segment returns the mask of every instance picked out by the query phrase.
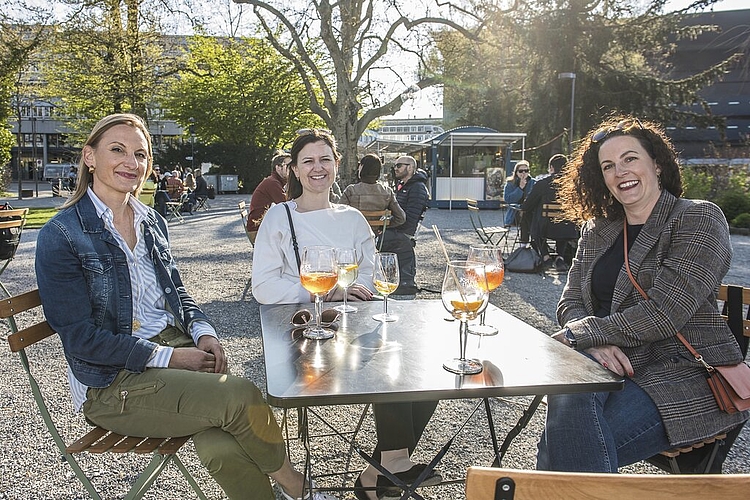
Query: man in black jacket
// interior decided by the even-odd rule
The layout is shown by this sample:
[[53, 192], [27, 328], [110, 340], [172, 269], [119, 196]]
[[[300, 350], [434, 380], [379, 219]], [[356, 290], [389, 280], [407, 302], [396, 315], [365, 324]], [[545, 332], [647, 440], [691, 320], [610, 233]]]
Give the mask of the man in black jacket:
[[394, 168], [395, 177], [398, 181], [396, 187], [396, 199], [406, 215], [406, 221], [401, 225], [392, 229], [388, 228], [384, 235], [382, 251], [396, 253], [399, 261], [400, 283], [398, 289], [393, 293], [399, 295], [415, 295], [419, 290], [415, 283], [416, 265], [416, 259], [414, 250], [415, 242], [414, 236], [423, 214], [427, 207], [429, 199], [429, 193], [427, 187], [427, 173], [423, 170], [417, 168], [416, 160], [410, 156], [401, 156], [396, 161]]
[[548, 162], [548, 175], [538, 178], [531, 191], [522, 205], [523, 214], [521, 222], [522, 243], [528, 243], [528, 236], [530, 232], [535, 247], [543, 258], [544, 264], [548, 265], [552, 264], [549, 247], [546, 242], [547, 238], [551, 237], [555, 239], [557, 256], [554, 262], [556, 270], [561, 271], [567, 270], [567, 264], [565, 258], [569, 243], [577, 239], [577, 229], [571, 222], [560, 222], [554, 223], [542, 216], [542, 208], [545, 203], [557, 203], [557, 188], [553, 182], [559, 175], [567, 162], [567, 156], [560, 154], [554, 154]]

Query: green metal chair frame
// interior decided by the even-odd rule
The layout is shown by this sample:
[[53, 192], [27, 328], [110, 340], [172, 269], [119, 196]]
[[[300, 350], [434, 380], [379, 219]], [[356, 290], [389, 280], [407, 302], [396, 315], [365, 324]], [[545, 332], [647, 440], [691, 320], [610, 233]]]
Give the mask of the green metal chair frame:
[[55, 333], [45, 320], [23, 329], [18, 329], [14, 315], [34, 309], [42, 305], [37, 289], [23, 294], [0, 301], [0, 318], [7, 319], [12, 330], [7, 340], [11, 351], [18, 354], [29, 381], [33, 396], [45, 425], [64, 459], [68, 463], [91, 497], [96, 500], [102, 499], [74, 456], [81, 452], [98, 453], [153, 453], [152, 458], [124, 498], [128, 500], [141, 498], [169, 463], [173, 463], [177, 467], [201, 500], [208, 500], [195, 480], [175, 453], [189, 440], [191, 436], [166, 438], [150, 438], [123, 436], [112, 432], [98, 426], [69, 446], [65, 444], [48, 409], [40, 386], [33, 374], [28, 356], [25, 349], [51, 336]]
[[[27, 207], [22, 209], [12, 209], [0, 211], [0, 217], [7, 218], [14, 217], [19, 219], [0, 221], [0, 229], [20, 228], [21, 233], [25, 225], [26, 218], [29, 210]], [[0, 268], [0, 277], [14, 258], [17, 247], [16, 246], [9, 258], [8, 257]], [[0, 287], [7, 297], [11, 295], [3, 283], [0, 280]]]

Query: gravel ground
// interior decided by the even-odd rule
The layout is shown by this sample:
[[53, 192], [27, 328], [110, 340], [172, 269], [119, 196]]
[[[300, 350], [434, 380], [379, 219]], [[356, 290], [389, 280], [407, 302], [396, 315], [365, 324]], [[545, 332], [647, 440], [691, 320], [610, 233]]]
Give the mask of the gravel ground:
[[[187, 217], [184, 223], [170, 223], [172, 245], [188, 289], [216, 323], [230, 357], [231, 372], [251, 378], [262, 389], [266, 388], [259, 325], [258, 305], [252, 298], [249, 285], [252, 252], [239, 221], [236, 205], [243, 195], [223, 195], [212, 201], [211, 210]], [[4, 444], [0, 453], [0, 499], [75, 499], [88, 497], [68, 465], [62, 461], [37, 412], [18, 358], [6, 350], [0, 356], [0, 397], [2, 412], [0, 435]], [[436, 224], [452, 258], [464, 257], [469, 244], [478, 242], [465, 210], [429, 210], [418, 236], [418, 285], [423, 289], [417, 299], [439, 298], [444, 262], [430, 226]], [[566, 277], [550, 271], [542, 275], [507, 274], [503, 285], [492, 294], [491, 302], [549, 334], [555, 331], [554, 310]], [[37, 371], [65, 441], [81, 435], [88, 427], [81, 416], [72, 414], [60, 342], [55, 339], [32, 352], [37, 360]], [[461, 479], [468, 465], [488, 465], [492, 459], [490, 440], [486, 429], [484, 412], [480, 409], [455, 441], [439, 467], [446, 479]], [[447, 441], [473, 409], [474, 400], [441, 401], [414, 456], [425, 462]], [[145, 458], [124, 456], [116, 472], [112, 472], [112, 462], [90, 455], [81, 458], [82, 467], [96, 476], [95, 483], [104, 498], [120, 498], [145, 463]], [[25, 230], [15, 259], [1, 277], [11, 293], [20, 293], [35, 287], [33, 264], [37, 230]], [[514, 442], [502, 465], [512, 468], [534, 469], [536, 444], [543, 425], [545, 408], [543, 404], [528, 426]], [[326, 472], [346, 470], [347, 448], [338, 438], [320, 437], [314, 441], [315, 469]], [[175, 499], [196, 497], [174, 467], [169, 467], [144, 498]], [[524, 410], [530, 398], [507, 398], [492, 400], [493, 416], [500, 436], [505, 435]], [[733, 236], [735, 263], [725, 281], [749, 286], [750, 237]], [[725, 463], [726, 473], [750, 473], [750, 431], [745, 428]], [[201, 465], [190, 444], [180, 455], [210, 499], [226, 498]], [[320, 408], [321, 412], [344, 427], [354, 428], [363, 406]], [[463, 499], [463, 485], [459, 483], [422, 489], [423, 497], [433, 499]], [[373, 449], [374, 425], [370, 412], [356, 441], [365, 450]], [[9, 200], [15, 207], [59, 204], [61, 199], [43, 198], [23, 201]], [[320, 478], [319, 483], [331, 486], [351, 485], [356, 476], [352, 473], [342, 478]], [[300, 444], [291, 442], [291, 460], [299, 465], [304, 457]], [[631, 472], [660, 472], [646, 463], [640, 463], [626, 468]], [[363, 460], [355, 457], [347, 469], [352, 472], [363, 468]], [[312, 418], [312, 432], [326, 433], [327, 429]], [[0, 323], [0, 336], [6, 336], [7, 325]], [[295, 430], [296, 416], [291, 417], [291, 433]], [[485, 223], [496, 217], [490, 212]], [[355, 498], [349, 492], [341, 498]], [[283, 413], [276, 411], [280, 422]]]

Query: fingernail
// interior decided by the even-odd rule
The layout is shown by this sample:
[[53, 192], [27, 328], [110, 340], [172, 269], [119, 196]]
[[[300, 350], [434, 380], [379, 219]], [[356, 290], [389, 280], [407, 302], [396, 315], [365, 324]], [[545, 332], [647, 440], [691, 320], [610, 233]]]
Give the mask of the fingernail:
[[634, 375], [634, 372], [630, 371], [632, 372], [628, 372], [628, 376], [631, 377]]
[[608, 363], [604, 362], [602, 362], [602, 366], [606, 368], [608, 368]]

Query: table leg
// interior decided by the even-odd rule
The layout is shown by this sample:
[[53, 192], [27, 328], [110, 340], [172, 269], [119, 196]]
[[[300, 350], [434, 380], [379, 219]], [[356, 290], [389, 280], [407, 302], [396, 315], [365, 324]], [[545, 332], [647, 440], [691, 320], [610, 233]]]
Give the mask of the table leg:
[[501, 467], [502, 460], [514, 438], [526, 427], [533, 416], [544, 397], [544, 395], [536, 395], [532, 402], [519, 419], [515, 426], [511, 429], [503, 442], [499, 452], [496, 452], [496, 456], [492, 466], [497, 467]]

